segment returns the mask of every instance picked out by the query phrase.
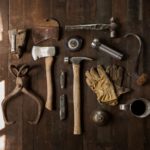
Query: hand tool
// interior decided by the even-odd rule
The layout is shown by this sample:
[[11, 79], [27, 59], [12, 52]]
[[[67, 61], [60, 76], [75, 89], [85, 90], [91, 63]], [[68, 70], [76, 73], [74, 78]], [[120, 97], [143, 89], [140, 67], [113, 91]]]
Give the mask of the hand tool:
[[78, 25], [67, 25], [65, 26], [65, 30], [109, 30], [110, 32], [110, 37], [112, 38], [116, 37], [116, 32], [118, 28], [119, 25], [118, 24], [114, 18], [112, 17], [110, 20], [110, 24], [92, 24]]
[[47, 47], [33, 46], [32, 51], [32, 56], [34, 60], [37, 60], [39, 58], [43, 58], [44, 56], [45, 60], [46, 75], [47, 87], [47, 98], [45, 106], [48, 110], [52, 110], [53, 109], [52, 104], [53, 106], [53, 100], [52, 102], [53, 96], [53, 92], [52, 79], [52, 75], [51, 71], [52, 72], [51, 70], [53, 61], [53, 55], [54, 57], [56, 52], [55, 47], [51, 46], [52, 47]]
[[92, 120], [96, 125], [101, 126], [105, 125], [109, 122], [110, 118], [110, 117], [109, 113], [103, 110], [96, 110], [92, 112], [91, 117]]
[[39, 121], [42, 111], [42, 102], [38, 96], [37, 96], [27, 89], [28, 83], [28, 78], [27, 74], [29, 70], [29, 66], [28, 66], [24, 64], [25, 65], [23, 65], [19, 68], [18, 68], [14, 65], [10, 65], [10, 71], [15, 78], [16, 76], [16, 85], [13, 91], [6, 96], [2, 102], [2, 105], [3, 117], [6, 125], [10, 125], [16, 122], [14, 121], [8, 121], [7, 115], [6, 112], [7, 112], [6, 110], [8, 102], [10, 102], [11, 99], [17, 95], [22, 92], [24, 94], [25, 94], [35, 101], [38, 107], [38, 112], [36, 117], [34, 121], [28, 121], [28, 123], [33, 124], [37, 124]]
[[93, 59], [86, 57], [74, 57], [68, 58], [70, 57], [65, 57], [64, 60], [65, 63], [70, 63], [68, 62], [72, 63], [73, 71], [74, 78], [73, 81], [73, 96], [74, 112], [74, 134], [77, 135], [81, 134], [81, 125], [80, 110], [80, 62], [84, 60], [90, 61], [94, 60]]
[[66, 108], [67, 110], [66, 106], [67, 108], [66, 95], [64, 94], [60, 96], [60, 111], [59, 112], [60, 116], [60, 120], [62, 120], [66, 119], [66, 115], [67, 111]]
[[123, 58], [123, 54], [120, 54], [122, 53], [115, 51], [117, 50], [114, 50], [111, 48], [103, 44], [99, 41], [100, 40], [96, 38], [94, 39], [93, 40], [91, 44], [91, 47], [95, 49], [97, 49], [104, 52], [108, 54], [114, 58], [121, 60]]
[[79, 36], [72, 36], [74, 37], [69, 37], [71, 38], [67, 39], [67, 44], [66, 44], [68, 49], [73, 52], [76, 51], [80, 50], [82, 48], [83, 44], [83, 39]]
[[62, 71], [61, 70], [60, 79], [60, 85], [61, 89], [64, 89], [66, 85], [66, 72]]
[[58, 40], [59, 38], [59, 25], [58, 21], [54, 19], [50, 19], [50, 20], [43, 22], [42, 22], [36, 27], [32, 29], [32, 37], [34, 44], [38, 44], [44, 41], [49, 39], [52, 40]]
[[22, 52], [24, 47], [26, 35], [26, 31], [27, 33], [26, 29], [12, 29], [8, 31], [10, 44], [11, 44], [11, 53], [15, 54], [16, 57], [19, 58], [21, 57], [23, 52]]
[[142, 60], [140, 59], [142, 59], [141, 56], [143, 53], [143, 44], [141, 39], [137, 34], [131, 33], [127, 33], [124, 37], [126, 38], [130, 36], [131, 36], [135, 37], [138, 41], [139, 45], [138, 53], [136, 59], [136, 63], [135, 64], [133, 77], [137, 78], [136, 79], [136, 81], [137, 85], [141, 85], [140, 86], [145, 84], [147, 82], [148, 78], [148, 74], [144, 73], [141, 73], [140, 75], [139, 70], [139, 66]]

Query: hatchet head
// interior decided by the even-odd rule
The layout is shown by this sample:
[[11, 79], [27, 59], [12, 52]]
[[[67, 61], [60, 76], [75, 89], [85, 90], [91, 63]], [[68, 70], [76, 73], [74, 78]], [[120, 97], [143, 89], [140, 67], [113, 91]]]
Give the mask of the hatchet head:
[[32, 56], [34, 60], [36, 60], [40, 58], [47, 57], [52, 56], [50, 57], [55, 56], [56, 52], [56, 48], [53, 46], [47, 47], [33, 46], [32, 51]]

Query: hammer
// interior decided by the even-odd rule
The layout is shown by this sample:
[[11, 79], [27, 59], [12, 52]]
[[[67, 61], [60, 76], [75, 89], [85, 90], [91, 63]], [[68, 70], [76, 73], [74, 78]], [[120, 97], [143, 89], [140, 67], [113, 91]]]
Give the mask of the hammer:
[[110, 36], [111, 38], [115, 38], [116, 37], [116, 33], [119, 25], [118, 24], [114, 18], [113, 16], [110, 20], [110, 23], [108, 24], [101, 24], [103, 23], [99, 24], [91, 24], [77, 25], [67, 25], [65, 26], [65, 30], [109, 30], [110, 32]]
[[54, 57], [56, 52], [55, 47], [51, 46], [52, 47], [47, 47], [33, 46], [32, 51], [32, 56], [34, 60], [37, 60], [39, 58], [43, 58], [44, 56], [45, 60], [46, 75], [47, 85], [47, 98], [45, 106], [48, 110], [52, 110], [52, 106], [53, 100], [52, 102], [53, 96], [53, 92], [52, 79], [52, 75], [51, 71], [53, 60], [53, 55]]
[[114, 58], [121, 60], [124, 56], [123, 55], [123, 54], [105, 45], [101, 43], [99, 39], [95, 38], [95, 40], [94, 38], [91, 44], [91, 47], [95, 49], [97, 49], [104, 52], [108, 54]]
[[72, 63], [73, 71], [74, 78], [73, 79], [73, 96], [74, 112], [74, 132], [72, 132], [76, 135], [80, 135], [81, 133], [81, 125], [80, 110], [80, 62], [84, 60], [90, 61], [94, 59], [92, 59], [87, 57], [74, 57], [68, 58], [70, 57], [64, 57], [64, 62], [69, 63], [69, 62]]

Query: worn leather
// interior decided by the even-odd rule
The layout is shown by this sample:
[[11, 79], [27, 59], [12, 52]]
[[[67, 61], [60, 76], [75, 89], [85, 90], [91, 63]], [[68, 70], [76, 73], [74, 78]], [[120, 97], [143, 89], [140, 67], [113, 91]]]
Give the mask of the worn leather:
[[118, 103], [117, 98], [118, 98], [113, 85], [106, 73], [102, 66], [100, 65], [99, 64], [96, 71], [94, 68], [89, 69], [91, 70], [90, 71], [86, 71], [85, 76], [86, 74], [86, 81], [88, 85], [97, 96], [97, 100], [102, 103], [105, 103], [109, 105], [113, 105], [112, 106], [117, 104]]
[[114, 65], [110, 65], [106, 67], [106, 72], [109, 77], [110, 80], [112, 81], [115, 88], [116, 93], [118, 97], [123, 94], [127, 93], [127, 92], [131, 91], [131, 89], [124, 87], [123, 88], [123, 83], [125, 72], [124, 68], [120, 66]]
[[54, 40], [58, 40], [59, 36], [59, 27], [36, 27], [38, 28], [33, 28], [32, 32], [32, 36], [34, 44], [37, 44], [44, 41], [49, 39]]

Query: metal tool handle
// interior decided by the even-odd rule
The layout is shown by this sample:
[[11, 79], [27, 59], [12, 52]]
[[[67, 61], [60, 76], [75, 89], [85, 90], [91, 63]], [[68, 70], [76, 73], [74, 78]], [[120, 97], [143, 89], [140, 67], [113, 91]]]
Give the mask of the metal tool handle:
[[60, 96], [60, 109], [59, 113], [60, 117], [60, 120], [64, 120], [66, 117], [66, 95], [64, 94]]
[[60, 85], [61, 89], [64, 89], [65, 87], [66, 77], [66, 73], [63, 71], [61, 71], [60, 78]]
[[52, 102], [53, 97], [53, 93], [52, 78], [52, 74], [51, 70], [53, 61], [53, 57], [49, 57], [51, 56], [45, 58], [46, 75], [47, 87], [47, 98], [45, 106], [48, 110], [52, 110], [53, 100]]
[[69, 30], [67, 31], [72, 30], [106, 30], [110, 28], [110, 25], [108, 24], [85, 24], [83, 25], [67, 25], [65, 26], [65, 30]]
[[31, 100], [34, 100], [37, 105], [37, 109], [38, 109], [37, 115], [35, 119], [36, 120], [30, 121], [27, 122], [32, 125], [38, 124], [39, 121], [42, 114], [43, 104], [40, 98], [31, 91], [28, 91], [25, 87], [24, 89], [23, 87], [22, 92], [27, 95], [31, 98], [33, 99]]
[[9, 101], [19, 93], [20, 89], [21, 88], [16, 87], [13, 91], [6, 96], [2, 102], [1, 106], [2, 105], [3, 118], [6, 125], [10, 125], [15, 123], [17, 121], [8, 121], [7, 112], [6, 108], [7, 110], [7, 105]]
[[73, 64], [73, 73], [74, 77], [73, 82], [73, 96], [74, 112], [74, 134], [76, 135], [80, 135], [81, 133], [81, 125], [80, 110], [80, 65], [78, 64]]
[[99, 47], [99, 49], [105, 52], [115, 58], [121, 60], [123, 58], [123, 54], [121, 54], [121, 53], [116, 51], [109, 47], [103, 44], [102, 43]]

